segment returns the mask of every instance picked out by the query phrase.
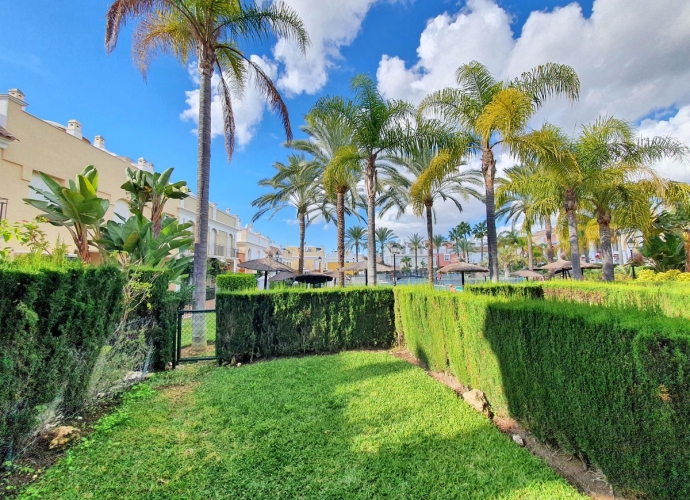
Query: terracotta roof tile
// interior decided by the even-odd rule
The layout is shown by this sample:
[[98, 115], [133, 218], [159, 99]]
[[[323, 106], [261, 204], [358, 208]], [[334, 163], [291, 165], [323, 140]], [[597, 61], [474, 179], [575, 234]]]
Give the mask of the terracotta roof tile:
[[4, 127], [0, 126], [0, 137], [2, 137], [11, 140], [9, 141], [17, 140], [17, 138], [15, 137], [7, 131]]

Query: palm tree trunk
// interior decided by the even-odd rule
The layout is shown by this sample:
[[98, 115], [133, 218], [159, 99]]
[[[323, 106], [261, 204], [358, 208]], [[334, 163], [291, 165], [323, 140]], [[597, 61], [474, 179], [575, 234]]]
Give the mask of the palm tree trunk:
[[432, 287], [434, 283], [433, 266], [434, 262], [432, 241], [433, 235], [432, 210], [432, 205], [427, 204], [426, 209], [427, 235], [428, 233], [427, 242], [427, 252], [428, 262], [427, 267], [429, 283]]
[[582, 272], [580, 266], [580, 253], [576, 215], [577, 205], [577, 200], [575, 194], [572, 190], [566, 190], [564, 198], [564, 207], [567, 217], [572, 268], [573, 273], [572, 276], [574, 280], [582, 280]]
[[368, 259], [367, 266], [368, 284], [376, 286], [376, 250], [375, 219], [376, 176], [375, 164], [376, 156], [372, 154], [368, 161], [365, 176], [365, 181], [367, 193], [367, 226], [368, 240], [367, 251]]
[[690, 232], [687, 231], [683, 231], [683, 236], [684, 248], [686, 256], [685, 268], [685, 272], [690, 272]]
[[305, 218], [305, 214], [300, 213], [298, 214], [299, 222], [299, 243], [298, 266], [297, 275], [303, 274], [304, 270], [304, 257], [305, 235], [305, 231], [306, 225]]
[[526, 233], [527, 233], [528, 255], [528, 266], [529, 270], [533, 270], [533, 246], [532, 235], [531, 230], [527, 230]]
[[[194, 247], [193, 274], [194, 296], [194, 309], [199, 310], [205, 309], [208, 238], [208, 223], [211, 147], [211, 82], [213, 71], [213, 61], [200, 55], [199, 60], [200, 90], [199, 99], [198, 142], [197, 195], [196, 236]], [[203, 351], [206, 347], [206, 337], [205, 320], [202, 315], [196, 314], [193, 321], [192, 346], [192, 351]]]
[[[337, 194], [336, 208], [337, 228], [338, 265], [339, 268], [344, 267], [345, 251], [345, 247], [344, 240], [345, 236], [344, 205], [344, 193], [339, 191]], [[340, 287], [345, 287], [344, 278], [345, 274], [341, 269], [338, 273], [338, 282]]]
[[480, 239], [480, 262], [483, 262], [483, 253], [484, 249], [483, 244], [483, 236], [481, 236]]
[[415, 249], [415, 274], [419, 273], [418, 272], [418, 260], [417, 258], [418, 254], [418, 250], [416, 246]]
[[492, 151], [489, 147], [485, 147], [482, 152], [482, 168], [485, 185], [485, 198], [487, 221], [487, 229], [488, 251], [490, 278], [493, 283], [498, 283], [499, 271], [497, 248], [497, 240], [495, 214], [495, 198], [494, 191], [495, 169], [496, 162]]
[[599, 226], [599, 230], [601, 253], [603, 264], [603, 279], [610, 282], [614, 281], [614, 269], [610, 227], [611, 217], [611, 213], [599, 212], [597, 214], [597, 222]]
[[548, 263], [554, 262], [554, 250], [552, 238], [552, 228], [550, 215], [544, 219], [545, 229], [545, 235], [547, 243], [547, 257]]
[[358, 241], [355, 245], [356, 257], [356, 262], [360, 261], [359, 260], [358, 255], [359, 257], [359, 243]]

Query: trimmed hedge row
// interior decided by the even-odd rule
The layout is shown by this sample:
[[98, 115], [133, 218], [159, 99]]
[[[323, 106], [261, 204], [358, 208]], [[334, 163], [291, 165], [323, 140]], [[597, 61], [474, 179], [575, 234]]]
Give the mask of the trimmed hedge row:
[[228, 273], [226, 274], [218, 275], [216, 278], [216, 285], [219, 291], [231, 291], [252, 290], [257, 288], [257, 275], [253, 274], [233, 273]]
[[567, 302], [578, 302], [593, 305], [601, 305], [616, 308], [633, 308], [672, 317], [679, 317], [690, 318], [690, 285], [683, 283], [653, 284], [648, 282], [644, 283], [598, 283], [567, 281], [556, 281], [541, 284], [546, 299], [554, 301]]
[[47, 405], [62, 395], [62, 406], [69, 411], [80, 408], [95, 363], [104, 344], [119, 317], [124, 276], [116, 267], [90, 268], [75, 265], [60, 269], [46, 267], [32, 268], [10, 265], [0, 269], [0, 378], [0, 456], [10, 457], [15, 441], [31, 429], [41, 405]]
[[548, 301], [512, 300], [396, 287], [396, 327], [413, 353], [435, 370], [448, 370], [462, 382], [484, 391], [495, 410], [509, 413], [522, 422], [541, 439], [556, 442], [564, 449], [583, 454], [603, 471], [618, 489], [645, 493], [650, 498], [690, 498], [690, 337], [690, 326], [684, 320], [660, 317], [629, 309], [622, 311], [579, 304], [564, 305]]
[[466, 285], [464, 290], [475, 295], [484, 295], [498, 297], [519, 297], [531, 299], [540, 299], [544, 297], [544, 291], [540, 284], [532, 283], [528, 283], [520, 285], [500, 284], [494, 284], [488, 283], [479, 285]]
[[343, 290], [317, 289], [283, 290], [252, 292], [219, 293], [216, 300], [216, 351], [220, 362], [241, 361], [259, 356], [267, 357], [311, 353], [337, 352], [346, 349], [371, 348], [388, 348], [394, 343], [394, 320], [393, 313], [394, 297], [391, 288], [348, 288]]
[[173, 361], [175, 336], [177, 323], [177, 311], [181, 305], [181, 295], [169, 290], [169, 283], [170, 273], [164, 270], [151, 268], [136, 268], [130, 272], [138, 274], [138, 279], [144, 283], [152, 283], [148, 298], [140, 304], [135, 312], [136, 316], [143, 318], [151, 318], [153, 327], [149, 333], [153, 347], [153, 353], [151, 361], [151, 368], [156, 371], [165, 370], [167, 364]]

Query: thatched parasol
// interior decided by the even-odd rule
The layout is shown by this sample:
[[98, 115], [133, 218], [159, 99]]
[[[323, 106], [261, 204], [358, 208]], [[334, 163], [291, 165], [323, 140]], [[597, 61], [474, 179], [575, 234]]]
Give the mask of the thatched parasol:
[[460, 262], [440, 268], [442, 269], [438, 270], [443, 273], [461, 273], [461, 282], [464, 289], [464, 281], [465, 273], [476, 272], [489, 272], [489, 270], [480, 266], [475, 265], [464, 262]]
[[314, 285], [315, 284], [322, 284], [335, 279], [331, 276], [323, 273], [307, 273], [295, 277], [295, 281]]
[[[366, 260], [350, 264], [335, 270], [338, 271], [342, 271], [346, 272], [349, 271], [353, 272], [366, 271], [368, 263]], [[389, 272], [393, 271], [393, 268], [384, 264], [380, 262], [376, 263], [377, 272]]]
[[278, 282], [283, 281], [290, 279], [295, 278], [296, 274], [294, 272], [284, 271], [280, 271], [275, 275], [269, 278], [268, 281], [272, 283], [274, 282]]
[[592, 263], [584, 262], [580, 265], [581, 270], [582, 269], [601, 269], [602, 267], [601, 265]]
[[544, 266], [537, 268], [540, 270], [544, 270], [556, 272], [561, 272], [566, 271], [572, 269], [572, 264], [569, 260], [560, 259], [550, 263]]
[[513, 276], [523, 277], [524, 278], [528, 280], [531, 279], [539, 279], [543, 278], [543, 275], [536, 272], [532, 270], [527, 269], [523, 269], [515, 272], [509, 273]]
[[293, 272], [292, 268], [268, 257], [253, 260], [238, 264], [238, 267], [251, 270], [262, 271], [264, 272], [264, 289], [266, 289], [268, 280], [268, 272], [275, 272], [286, 271]]

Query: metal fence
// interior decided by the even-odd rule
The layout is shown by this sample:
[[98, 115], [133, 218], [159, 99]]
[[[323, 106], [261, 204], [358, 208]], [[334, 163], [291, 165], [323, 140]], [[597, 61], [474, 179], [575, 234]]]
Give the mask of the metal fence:
[[[177, 332], [175, 344], [173, 367], [182, 362], [192, 362], [216, 359], [215, 343], [216, 339], [216, 316], [215, 309], [211, 310], [178, 310]], [[195, 337], [204, 337], [205, 341], [198, 349], [193, 344]]]

